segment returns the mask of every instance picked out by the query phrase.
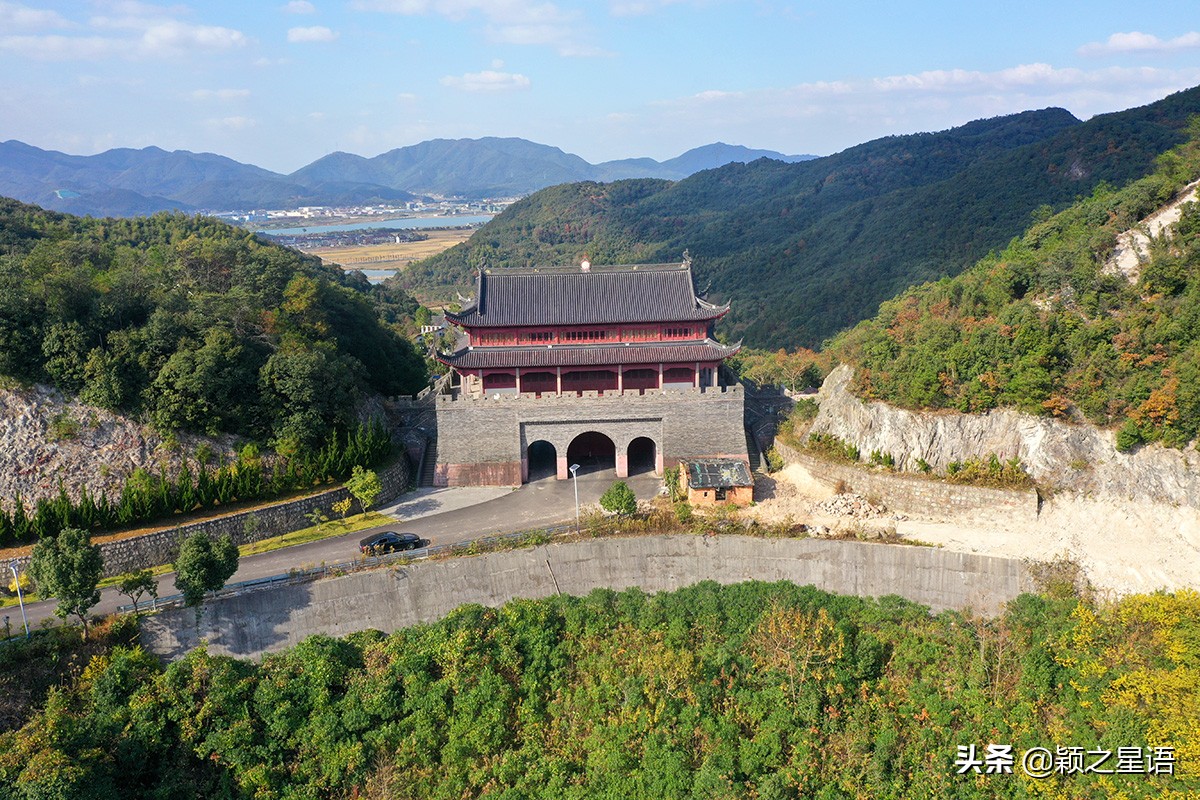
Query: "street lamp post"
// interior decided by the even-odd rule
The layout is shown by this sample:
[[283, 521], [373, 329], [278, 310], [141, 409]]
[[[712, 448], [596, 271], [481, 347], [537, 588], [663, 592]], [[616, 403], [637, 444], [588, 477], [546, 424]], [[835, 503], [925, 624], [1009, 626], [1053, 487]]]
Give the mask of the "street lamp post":
[[23, 596], [15, 562], [10, 562], [10, 568], [12, 572], [17, 591], [26, 637], [28, 639], [30, 635], [25, 609], [23, 603]]
[[569, 467], [569, 470], [572, 476], [574, 485], [576, 522], [577, 534], [580, 534], [580, 522], [577, 472], [580, 468], [580, 464], [574, 464]]

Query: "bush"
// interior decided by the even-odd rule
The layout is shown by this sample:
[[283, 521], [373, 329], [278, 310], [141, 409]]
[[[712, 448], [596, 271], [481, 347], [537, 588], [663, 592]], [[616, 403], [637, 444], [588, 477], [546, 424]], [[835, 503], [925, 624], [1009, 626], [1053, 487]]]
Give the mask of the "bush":
[[806, 443], [806, 448], [816, 454], [842, 461], [858, 462], [860, 458], [860, 451], [858, 447], [831, 434], [823, 433], [814, 433], [809, 436]]
[[1119, 452], [1129, 452], [1144, 443], [1144, 438], [1140, 428], [1136, 422], [1132, 420], [1127, 420], [1119, 430], [1116, 436], [1116, 447]]
[[663, 478], [664, 484], [668, 490], [669, 496], [672, 502], [676, 502], [683, 499], [683, 491], [680, 485], [680, 466], [675, 466], [664, 469]]
[[637, 500], [633, 492], [624, 481], [617, 481], [600, 497], [600, 505], [605, 510], [623, 516], [631, 516], [637, 512]]
[[779, 452], [776, 447], [773, 446], [764, 453], [768, 472], [774, 473], [780, 470], [784, 467], [784, 461], [782, 456]]
[[869, 460], [870, 464], [876, 466], [882, 466], [890, 470], [894, 468], [895, 464], [895, 460], [892, 454], [882, 452], [878, 450], [873, 450]]

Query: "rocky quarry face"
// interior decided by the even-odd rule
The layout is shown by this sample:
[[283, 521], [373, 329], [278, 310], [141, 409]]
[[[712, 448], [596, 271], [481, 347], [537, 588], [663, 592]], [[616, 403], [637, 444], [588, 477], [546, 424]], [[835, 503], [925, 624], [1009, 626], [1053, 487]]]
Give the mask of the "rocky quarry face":
[[1003, 460], [1016, 456], [1040, 486], [1105, 499], [1142, 501], [1200, 508], [1200, 457], [1194, 444], [1182, 451], [1156, 445], [1144, 446], [1129, 454], [1116, 451], [1114, 432], [1003, 410], [978, 415], [944, 411], [910, 411], [879, 402], [863, 402], [849, 391], [853, 368], [842, 364], [829, 375], [817, 397], [820, 409], [811, 430], [815, 433], [827, 433], [856, 445], [865, 457], [875, 450], [893, 455], [898, 470], [916, 471], [917, 458], [926, 460], [935, 470], [943, 473], [951, 462], [996, 455]]
[[169, 443], [147, 427], [122, 416], [66, 398], [50, 387], [35, 386], [16, 390], [0, 389], [0, 501], [10, 512], [15, 496], [20, 495], [28, 511], [38, 499], [58, 496], [60, 484], [74, 500], [85, 485], [94, 497], [102, 493], [115, 500], [129, 474], [139, 468], [157, 473], [161, 467], [174, 476], [185, 458], [195, 464], [194, 455], [202, 442], [215, 454], [232, 457], [236, 442], [231, 436], [215, 439], [184, 435]]

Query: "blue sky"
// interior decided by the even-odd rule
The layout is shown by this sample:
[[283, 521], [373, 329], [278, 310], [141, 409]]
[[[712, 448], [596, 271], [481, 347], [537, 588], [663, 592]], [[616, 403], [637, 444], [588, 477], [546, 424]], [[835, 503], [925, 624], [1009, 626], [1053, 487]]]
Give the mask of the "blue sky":
[[1063, 106], [1081, 118], [1140, 105], [1200, 83], [1200, 14], [1195, 2], [962, 2], [774, 2], [770, 0], [243, 0], [210, 0], [160, 5], [119, 0], [36, 3], [0, 1], [0, 137], [84, 155], [115, 147], [148, 146], [214, 152], [287, 173], [335, 149], [370, 156], [430, 138], [517, 136], [559, 147], [593, 162], [628, 157], [670, 158], [692, 147], [720, 141], [793, 153], [828, 154], [879, 136], [944, 129], [973, 119], [1050, 106]]

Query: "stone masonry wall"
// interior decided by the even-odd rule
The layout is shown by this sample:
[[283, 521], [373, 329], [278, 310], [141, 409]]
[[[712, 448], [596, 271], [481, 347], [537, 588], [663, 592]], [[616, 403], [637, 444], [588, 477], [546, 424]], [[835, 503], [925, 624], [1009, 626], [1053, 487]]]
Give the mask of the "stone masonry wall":
[[838, 463], [811, 455], [776, 441], [775, 447], [788, 463], [797, 463], [805, 467], [814, 477], [832, 487], [841, 484], [858, 493], [878, 500], [890, 510], [902, 513], [949, 520], [1002, 518], [1032, 523], [1037, 520], [1039, 503], [1037, 492], [1030, 490], [1011, 490], [951, 484], [936, 480], [876, 470], [863, 466]]
[[743, 394], [740, 386], [718, 388], [616, 393], [584, 392], [582, 396], [503, 395], [478, 399], [448, 395], [437, 397], [438, 459], [435, 481], [438, 485], [464, 485], [473, 483], [520, 484], [521, 463], [531, 442], [542, 440], [552, 443], [559, 458], [565, 458], [568, 445], [579, 434], [594, 430], [611, 438], [620, 457], [635, 437], [650, 437], [667, 467], [684, 458], [709, 457], [747, 457], [743, 418]]
[[[312, 524], [305, 515], [317, 508], [329, 514], [331, 504], [350, 496], [343, 486], [307, 497], [191, 524], [162, 529], [142, 536], [99, 544], [104, 560], [104, 576], [109, 577], [135, 570], [170, 563], [176, 558], [181, 541], [200, 530], [214, 539], [228, 533], [238, 546], [308, 527]], [[377, 502], [394, 498], [409, 486], [410, 468], [406, 458], [401, 457], [396, 463], [378, 472], [383, 488]], [[25, 571], [29, 557], [15, 559], [19, 571]]]

